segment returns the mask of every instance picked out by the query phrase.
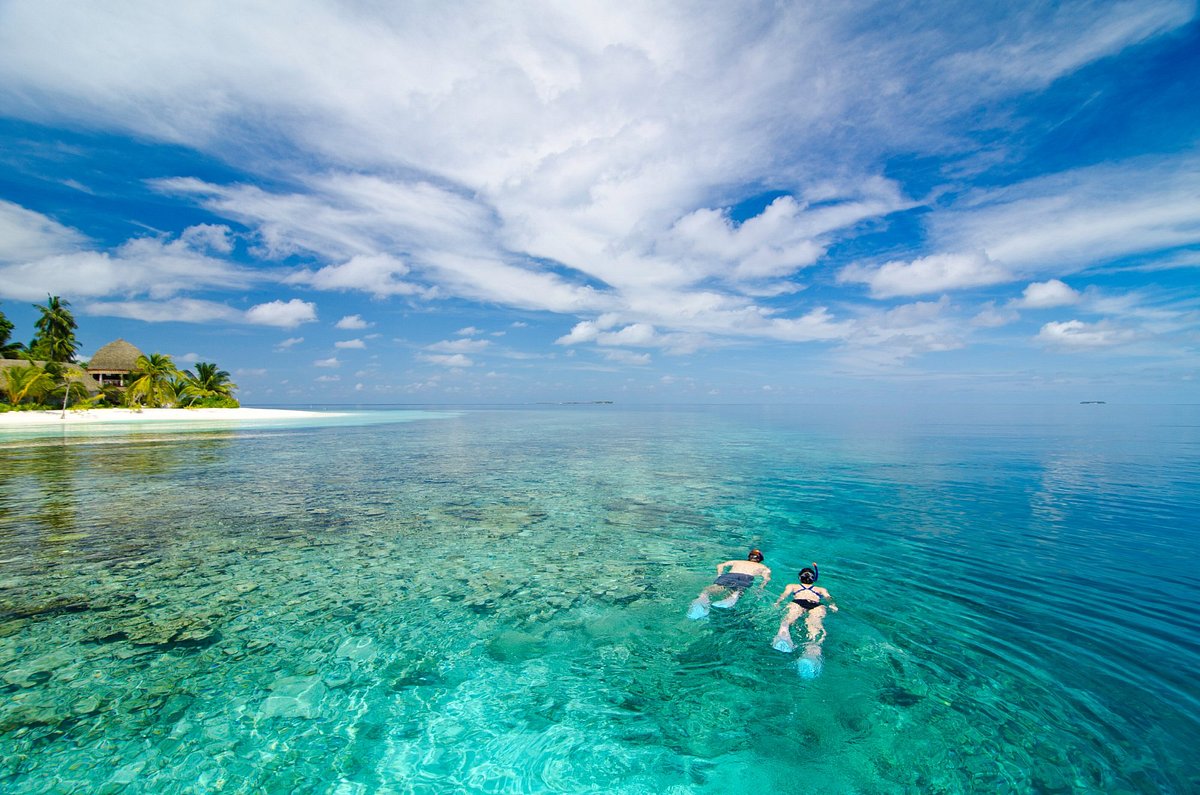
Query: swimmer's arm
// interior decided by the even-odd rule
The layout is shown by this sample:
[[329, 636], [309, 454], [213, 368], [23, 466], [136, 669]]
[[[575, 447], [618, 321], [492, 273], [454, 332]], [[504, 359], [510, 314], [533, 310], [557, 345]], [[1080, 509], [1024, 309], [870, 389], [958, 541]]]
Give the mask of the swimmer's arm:
[[769, 568], [763, 567], [762, 580], [760, 584], [760, 593], [765, 592], [766, 585], [768, 584], [771, 578], [771, 572]]
[[793, 584], [789, 584], [779, 598], [775, 601], [774, 606], [778, 606], [783, 601], [789, 597], [798, 587]]
[[827, 589], [819, 588], [818, 589], [826, 600], [828, 600], [828, 607], [831, 612], [838, 612], [838, 606], [834, 602], [832, 597]]
[[716, 572], [718, 576], [724, 573], [723, 569], [728, 569], [732, 567], [734, 561], [725, 561], [725, 562], [718, 564], [716, 568]]

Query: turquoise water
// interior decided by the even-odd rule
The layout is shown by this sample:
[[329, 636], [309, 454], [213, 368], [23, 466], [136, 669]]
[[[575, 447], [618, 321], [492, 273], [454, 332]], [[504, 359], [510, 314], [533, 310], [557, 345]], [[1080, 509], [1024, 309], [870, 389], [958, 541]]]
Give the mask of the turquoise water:
[[[1200, 407], [1107, 406], [859, 409], [824, 407], [629, 409], [613, 406], [371, 413], [291, 427], [0, 437], [0, 790], [7, 792], [319, 792], [323, 793], [566, 792], [670, 793], [787, 792], [803, 787], [835, 792], [1194, 792], [1200, 790], [1200, 653], [1196, 507], [1200, 502]], [[842, 610], [828, 618], [822, 675], [802, 680], [795, 657], [770, 648], [781, 614], [770, 601], [812, 559]], [[690, 622], [684, 612], [719, 562], [760, 546], [774, 572], [767, 600], [747, 596], [735, 609]]]

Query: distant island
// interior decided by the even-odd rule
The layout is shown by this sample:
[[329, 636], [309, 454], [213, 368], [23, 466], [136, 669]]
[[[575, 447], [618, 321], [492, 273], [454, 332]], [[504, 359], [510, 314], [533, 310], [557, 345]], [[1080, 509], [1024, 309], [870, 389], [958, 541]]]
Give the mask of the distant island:
[[69, 308], [71, 302], [49, 295], [45, 305], [34, 305], [42, 314], [34, 324], [35, 333], [29, 345], [10, 339], [14, 326], [0, 311], [0, 413], [57, 411], [86, 411], [121, 407], [137, 411], [146, 408], [233, 409], [241, 407], [234, 395], [237, 385], [230, 380], [230, 374], [211, 362], [196, 362], [194, 371], [177, 369], [170, 356], [158, 353], [146, 354], [122, 338], [102, 346], [88, 361], [77, 361], [77, 324]]
[[1106, 404], [1106, 401], [1100, 400], [1085, 400], [1080, 402], [1081, 405], [1101, 405]]

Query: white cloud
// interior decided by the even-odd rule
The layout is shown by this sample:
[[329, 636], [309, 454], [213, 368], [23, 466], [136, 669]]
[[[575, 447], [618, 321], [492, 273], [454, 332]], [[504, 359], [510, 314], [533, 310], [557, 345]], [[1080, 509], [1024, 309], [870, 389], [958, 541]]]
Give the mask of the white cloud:
[[118, 317], [151, 322], [169, 322], [210, 323], [214, 321], [239, 322], [244, 321], [244, 314], [236, 309], [217, 302], [183, 298], [173, 298], [160, 301], [92, 301], [81, 304], [81, 313], [96, 316]]
[[68, 296], [74, 299], [142, 295], [161, 300], [192, 290], [244, 289], [263, 279], [262, 275], [208, 255], [229, 231], [226, 227], [204, 226], [185, 229], [178, 238], [148, 237], [130, 239], [110, 252], [68, 249], [83, 243], [81, 235], [13, 205], [0, 206], [0, 234], [6, 222], [29, 223], [29, 230], [17, 230], [10, 244], [0, 243], [0, 261], [24, 252], [34, 257], [11, 259], [0, 265], [0, 296], [36, 301], [48, 294]]
[[409, 273], [409, 267], [398, 259], [387, 254], [358, 255], [342, 263], [323, 267], [315, 271], [302, 270], [285, 279], [285, 283], [306, 285], [317, 289], [341, 291], [354, 290], [367, 292], [378, 298], [400, 295], [415, 295], [424, 292], [421, 286], [399, 278]]
[[1189, 21], [1193, 12], [1186, 3], [1133, 3], [1107, 9], [1109, 13], [1080, 13], [1082, 9], [1066, 6], [1046, 18], [1028, 18], [1021, 36], [1014, 39], [1000, 38], [990, 46], [966, 53], [957, 53], [947, 58], [945, 64], [947, 70], [980, 86], [1012, 84], [1018, 86], [1042, 87], [1061, 76], [1130, 45], [1161, 34]]
[[352, 339], [348, 340], [343, 340], [334, 342], [334, 347], [338, 349], [365, 349], [366, 345], [364, 341], [360, 339]]
[[1017, 321], [1020, 317], [1019, 313], [1010, 308], [998, 308], [994, 302], [988, 302], [971, 320], [972, 325], [979, 328], [997, 328]]
[[459, 339], [441, 341], [427, 346], [427, 350], [443, 353], [478, 353], [484, 351], [493, 344], [488, 340]]
[[931, 230], [936, 242], [944, 248], [985, 250], [989, 257], [1028, 274], [1060, 275], [1132, 255], [1166, 252], [1178, 247], [1200, 243], [1200, 156], [1146, 157], [1043, 176], [999, 189], [973, 193], [957, 207], [931, 215]]
[[627, 346], [627, 345], [640, 346], [654, 345], [659, 339], [654, 326], [644, 323], [634, 323], [614, 332], [600, 334], [596, 341], [602, 345]]
[[596, 323], [592, 321], [580, 321], [574, 325], [569, 333], [556, 339], [555, 343], [561, 345], [570, 345], [593, 341], [599, 336], [599, 330]]
[[759, 280], [785, 276], [816, 263], [832, 240], [831, 233], [845, 230], [868, 218], [884, 216], [909, 205], [902, 199], [896, 184], [883, 180], [872, 180], [862, 186], [874, 195], [851, 197], [838, 196], [839, 201], [831, 204], [827, 199], [821, 206], [813, 208], [791, 196], [778, 197], [757, 215], [735, 225], [728, 211], [709, 209], [697, 210], [679, 219], [672, 227], [669, 240], [659, 251], [673, 251], [688, 260], [693, 270], [690, 276], [722, 275], [734, 281]]
[[[291, 284], [417, 300], [454, 297], [565, 315], [579, 321], [562, 345], [643, 334], [642, 344], [677, 350], [724, 339], [847, 340], [862, 334], [858, 319], [803, 301], [801, 274], [834, 245], [910, 203], [895, 184], [863, 166], [892, 151], [971, 155], [979, 148], [963, 119], [994, 125], [987, 109], [1011, 107], [1005, 100], [1189, 22], [1191, 4], [1148, 0], [1142, 3], [969, 5], [931, 22], [919, 9], [888, 9], [888, 25], [861, 25], [872, 9], [791, 4], [715, 4], [698, 15], [685, 4], [563, 6], [540, 2], [417, 13], [403, 6], [303, 3], [283, 13], [270, 4], [252, 4], [231, 15], [188, 4], [7, 4], [0, 27], [0, 97], [10, 118], [112, 131], [193, 148], [255, 175], [288, 173], [287, 189], [211, 184], [185, 176], [152, 185], [247, 227], [252, 252], [270, 260], [297, 257], [308, 264], [288, 277]], [[1163, 158], [1157, 181], [1130, 164], [1117, 170], [1134, 182], [1077, 172], [1087, 199], [1064, 182], [1034, 181], [931, 211], [934, 252], [951, 252], [843, 271], [843, 279], [868, 284], [876, 297], [920, 295], [1027, 278], [1048, 278], [1097, 257], [1197, 241], [1195, 176], [1168, 173], [1179, 158]], [[175, 298], [191, 291], [244, 290], [265, 278], [223, 261], [236, 238], [222, 227], [197, 227], [174, 241], [154, 239], [123, 251], [91, 252], [81, 234], [40, 216], [0, 245], [28, 253], [0, 265], [0, 294], [38, 300], [48, 292], [89, 298]], [[747, 191], [785, 193], [741, 224], [732, 220]], [[277, 307], [252, 313], [283, 327], [316, 318]], [[617, 316], [607, 328], [593, 325], [603, 313]]]
[[1081, 298], [1080, 294], [1060, 280], [1053, 279], [1048, 281], [1031, 283], [1025, 289], [1021, 298], [1014, 302], [1014, 306], [1030, 309], [1050, 308], [1070, 305], [1078, 303]]
[[247, 310], [245, 314], [246, 321], [254, 324], [274, 326], [284, 328], [291, 328], [304, 323], [316, 321], [316, 304], [298, 299], [292, 299], [286, 302], [278, 300], [256, 305]]
[[499, 303], [511, 307], [569, 313], [609, 308], [615, 304], [614, 297], [586, 285], [573, 284], [552, 273], [532, 270], [512, 265], [498, 258], [486, 257], [466, 257], [452, 252], [430, 252], [426, 264], [439, 286], [452, 294], [476, 300]]
[[635, 353], [619, 349], [602, 351], [604, 358], [608, 360], [623, 364], [639, 366], [648, 365], [651, 361], [651, 356], [647, 353]]
[[335, 368], [340, 367], [341, 363], [336, 356], [328, 358], [313, 361], [313, 366], [324, 368]]
[[843, 347], [843, 361], [849, 366], [876, 369], [880, 367], [892, 367], [919, 355], [960, 349], [965, 345], [965, 326], [951, 312], [952, 306], [948, 298], [944, 296], [936, 302], [923, 301], [900, 305], [884, 311], [874, 309], [865, 311], [856, 319]]
[[1136, 341], [1141, 335], [1134, 330], [1115, 326], [1107, 320], [1089, 324], [1079, 320], [1049, 322], [1043, 325], [1037, 336], [1038, 341], [1051, 347], [1069, 350], [1094, 349], [1104, 349]]
[[456, 331], [455, 334], [461, 336], [474, 336], [483, 333], [482, 330], [472, 326], [467, 326]]
[[360, 330], [368, 328], [375, 324], [365, 321], [359, 314], [354, 314], [343, 317], [335, 324], [335, 328], [346, 330]]
[[0, 263], [22, 263], [70, 253], [86, 245], [88, 241], [77, 231], [63, 225], [44, 215], [27, 209], [11, 202], [0, 200]]
[[337, 375], [322, 375], [313, 380], [319, 383], [327, 383], [338, 382], [342, 379]]
[[466, 356], [460, 353], [450, 355], [423, 353], [417, 357], [422, 360], [430, 363], [453, 368], [464, 368], [473, 366], [474, 362]]
[[285, 350], [305, 341], [303, 337], [292, 337], [284, 340], [277, 345], [277, 349]]
[[1013, 278], [1006, 268], [990, 260], [982, 251], [972, 254], [940, 254], [919, 258], [910, 262], [892, 261], [876, 268], [862, 265], [854, 265], [844, 268], [838, 275], [838, 281], [869, 284], [872, 297], [889, 298], [899, 296], [912, 296], [1002, 283]]
[[180, 241], [192, 250], [199, 251], [209, 250], [218, 253], [227, 254], [233, 251], [232, 231], [225, 225], [201, 224], [186, 228], [180, 235]]

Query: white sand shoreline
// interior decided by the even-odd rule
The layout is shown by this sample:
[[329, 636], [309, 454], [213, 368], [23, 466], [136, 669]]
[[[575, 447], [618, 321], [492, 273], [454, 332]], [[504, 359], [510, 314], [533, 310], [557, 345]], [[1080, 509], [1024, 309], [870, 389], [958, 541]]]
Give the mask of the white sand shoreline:
[[148, 408], [138, 411], [121, 408], [106, 408], [75, 411], [68, 409], [64, 418], [62, 410], [36, 411], [15, 411], [0, 413], [0, 430], [35, 427], [87, 425], [117, 423], [150, 425], [163, 422], [185, 422], [299, 420], [321, 417], [345, 416], [345, 412], [321, 412], [285, 409], [244, 408], [203, 408], [191, 409], [169, 408]]

